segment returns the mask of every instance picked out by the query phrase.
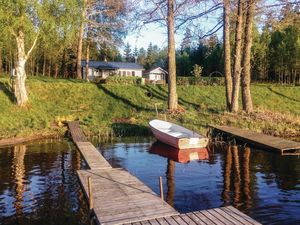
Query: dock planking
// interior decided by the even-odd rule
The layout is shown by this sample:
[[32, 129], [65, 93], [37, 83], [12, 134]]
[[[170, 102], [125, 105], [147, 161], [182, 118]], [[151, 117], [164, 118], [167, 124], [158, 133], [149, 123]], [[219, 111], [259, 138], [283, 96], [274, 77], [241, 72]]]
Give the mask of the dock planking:
[[[203, 210], [190, 213], [183, 214], [154, 219], [143, 221], [139, 221], [143, 224], [154, 225], [160, 224], [159, 225], [165, 224], [170, 225], [168, 224], [197, 225], [195, 224], [210, 225], [212, 224], [217, 225], [226, 225], [230, 224], [251, 225], [259, 225], [259, 223], [250, 217], [231, 206], [222, 207], [215, 209]], [[124, 225], [133, 225], [136, 223], [128, 223]]]
[[92, 181], [93, 200], [94, 204], [93, 210], [98, 219], [101, 224], [118, 224], [138, 222], [139, 221], [179, 214], [178, 212], [165, 202], [160, 199], [154, 192], [140, 181], [140, 180], [123, 169], [109, 169], [103, 170], [81, 170], [77, 172], [84, 191], [87, 198], [89, 197], [86, 191], [88, 188], [88, 177], [91, 177]]
[[218, 132], [223, 133], [230, 135], [235, 138], [253, 145], [259, 147], [277, 152], [283, 155], [299, 155], [300, 153], [300, 143], [298, 142], [293, 141], [260, 133], [248, 130], [236, 128], [234, 127], [222, 126], [210, 125], [210, 127]]
[[167, 224], [165, 225], [176, 224], [182, 225], [191, 224], [242, 224], [247, 225], [259, 223], [254, 220], [233, 207], [224, 207], [215, 209], [198, 211], [185, 214], [179, 214], [178, 212], [159, 197], [148, 187], [137, 178], [124, 169], [118, 168], [112, 168], [97, 149], [89, 142], [81, 130], [78, 122], [68, 122], [70, 133], [75, 143], [90, 169], [91, 170], [78, 170], [77, 173], [86, 198], [89, 199], [88, 178], [92, 179], [93, 207], [93, 212], [98, 224], [110, 225], [117, 224], [160, 225]]

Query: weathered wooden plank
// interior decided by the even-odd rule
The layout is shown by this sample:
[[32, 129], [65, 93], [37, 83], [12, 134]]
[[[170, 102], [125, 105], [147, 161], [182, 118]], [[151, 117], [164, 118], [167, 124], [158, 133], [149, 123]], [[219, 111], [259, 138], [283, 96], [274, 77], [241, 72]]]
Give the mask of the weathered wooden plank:
[[87, 138], [86, 137], [83, 133], [79, 126], [79, 122], [77, 121], [70, 121], [72, 122], [68, 122], [69, 131], [70, 131], [72, 138], [74, 142], [87, 142]]
[[78, 175], [83, 187], [84, 191], [87, 192], [87, 177], [91, 177], [93, 185], [92, 188], [93, 190], [94, 210], [101, 224], [118, 224], [135, 222], [145, 220], [149, 220], [158, 217], [163, 217], [178, 214], [173, 208], [159, 198], [151, 189], [146, 186], [139, 180], [123, 169], [98, 169], [96, 170], [87, 170], [77, 171]]
[[[260, 147], [278, 152], [283, 153], [286, 151], [294, 150], [298, 150], [300, 149], [300, 143], [298, 142], [293, 141], [284, 139], [277, 137], [272, 136], [263, 134], [248, 130], [231, 127], [226, 126], [222, 126], [210, 125], [210, 127], [220, 132], [226, 133], [235, 137], [238, 139]], [[300, 152], [298, 151], [293, 154], [300, 154]]]
[[156, 220], [158, 221], [160, 225], [170, 225], [166, 220], [165, 218], [157, 218]]
[[[211, 209], [210, 210], [206, 210], [205, 212], [212, 215], [213, 217], [217, 218], [218, 221], [221, 221], [222, 224], [230, 224], [231, 222], [231, 220], [228, 220], [226, 216], [223, 216], [216, 212], [215, 210]], [[201, 212], [203, 212], [202, 210]]]
[[256, 225], [260, 224], [260, 223], [256, 221], [247, 215], [238, 210], [232, 206], [228, 206], [225, 208], [231, 211], [236, 215], [238, 215], [244, 219], [245, 220], [252, 224], [258, 224]]
[[206, 210], [201, 210], [203, 211], [198, 211], [193, 213], [200, 218], [206, 217], [207, 218], [213, 222], [214, 224], [219, 225], [223, 225], [225, 224], [213, 215], [211, 214]]
[[200, 218], [198, 217], [193, 213], [187, 213], [186, 215], [197, 224], [205, 225], [208, 224], [212, 224], [212, 221], [205, 217], [204, 216]]
[[260, 224], [254, 220], [252, 221], [254, 222], [251, 222], [246, 219], [245, 219], [246, 217], [247, 216], [239, 211], [236, 211], [239, 213], [236, 213], [233, 211], [229, 209], [231, 208], [227, 207], [221, 207], [220, 209], [224, 211], [226, 213], [235, 218], [236, 220], [240, 221], [240, 224], [250, 225], [251, 224]]
[[86, 162], [90, 169], [97, 169], [112, 168], [110, 165], [96, 148], [89, 142], [76, 142], [76, 146], [77, 146]]
[[174, 215], [176, 216], [172, 216], [173, 220], [177, 222], [177, 224], [184, 225], [189, 225], [178, 215]]
[[[182, 215], [179, 215], [181, 219], [182, 219], [189, 225], [194, 225], [198, 224], [185, 214], [180, 214]], [[203, 221], [202, 224], [204, 224]]]
[[233, 224], [238, 224], [242, 223], [240, 221], [236, 219], [232, 216], [231, 215], [226, 213], [222, 210], [219, 208], [214, 208], [216, 209], [211, 209], [218, 213], [223, 217], [230, 221], [232, 225]]

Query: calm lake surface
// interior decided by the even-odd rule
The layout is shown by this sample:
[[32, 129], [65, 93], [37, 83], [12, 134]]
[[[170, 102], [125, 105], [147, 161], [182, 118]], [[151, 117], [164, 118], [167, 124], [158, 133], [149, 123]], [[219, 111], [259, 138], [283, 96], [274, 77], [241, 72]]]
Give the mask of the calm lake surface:
[[[167, 202], [177, 210], [184, 213], [196, 210], [200, 210], [229, 205], [232, 205], [262, 223], [267, 224], [300, 224], [300, 158], [297, 156], [281, 156], [274, 153], [261, 150], [234, 147], [227, 149], [214, 149], [214, 155], [205, 160], [205, 154], [192, 152], [178, 155], [174, 154], [162, 156], [165, 146], [156, 143], [151, 147], [153, 142], [145, 139], [137, 143], [115, 143], [99, 145], [99, 150], [108, 161], [115, 167], [121, 167], [126, 169], [136, 176], [158, 194], [159, 188], [158, 182], [159, 176], [163, 176], [164, 188], [164, 195]], [[188, 163], [181, 163], [176, 161], [186, 162], [188, 158], [195, 160]], [[197, 155], [203, 159], [197, 160]]]
[[76, 171], [85, 166], [79, 154], [74, 145], [66, 141], [57, 141], [53, 142], [47, 141], [26, 145], [21, 145], [4, 148], [0, 148], [0, 224], [23, 224], [51, 225], [66, 224], [88, 224], [88, 206], [78, 181]]

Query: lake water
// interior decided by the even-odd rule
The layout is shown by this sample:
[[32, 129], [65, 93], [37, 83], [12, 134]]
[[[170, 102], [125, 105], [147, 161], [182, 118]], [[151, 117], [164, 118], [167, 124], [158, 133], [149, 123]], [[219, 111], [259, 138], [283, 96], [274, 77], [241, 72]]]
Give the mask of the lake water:
[[53, 142], [47, 141], [26, 145], [20, 145], [12, 147], [0, 148], [0, 224], [15, 224], [60, 225], [71, 224], [79, 225], [88, 224], [88, 206], [77, 179], [76, 170], [86, 167], [75, 147], [72, 143], [65, 141], [57, 141]]
[[[213, 154], [208, 155], [207, 150], [176, 152], [165, 146], [146, 138], [133, 140], [123, 139], [118, 143], [111, 143], [101, 144], [99, 149], [106, 159], [115, 167], [121, 167], [126, 169], [136, 176], [158, 194], [160, 189], [158, 183], [159, 175], [163, 177], [165, 200], [177, 210], [183, 213], [193, 211], [229, 205], [233, 205], [255, 219], [265, 224], [300, 224], [300, 158], [296, 156], [283, 156], [270, 152], [255, 149], [231, 147], [223, 149], [215, 148]], [[44, 141], [26, 145], [22, 145], [0, 149], [0, 223], [5, 225], [12, 224], [47, 224], [76, 224], [81, 225], [89, 223], [88, 214], [88, 205], [81, 189], [75, 171], [86, 167], [74, 145], [66, 141]]]
[[161, 175], [163, 177], [164, 187], [164, 194], [166, 201], [178, 211], [183, 213], [198, 210], [207, 209], [229, 205], [232, 205], [262, 223], [267, 224], [300, 224], [300, 158], [297, 156], [283, 156], [270, 152], [255, 149], [234, 147], [222, 149], [214, 149], [214, 154], [207, 159], [205, 152], [193, 152], [165, 154], [169, 149], [156, 142], [152, 148], [152, 141], [143, 140], [142, 143], [115, 143], [100, 145], [99, 149], [105, 158], [115, 167], [123, 167], [136, 176], [158, 194], [159, 190], [158, 180]]

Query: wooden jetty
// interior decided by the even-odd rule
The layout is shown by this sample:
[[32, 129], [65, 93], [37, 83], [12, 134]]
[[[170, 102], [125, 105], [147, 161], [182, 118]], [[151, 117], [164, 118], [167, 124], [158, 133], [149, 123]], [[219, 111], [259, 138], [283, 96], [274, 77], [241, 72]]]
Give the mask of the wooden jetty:
[[248, 130], [225, 126], [210, 125], [208, 126], [219, 133], [223, 133], [239, 140], [246, 142], [252, 145], [277, 152], [283, 155], [299, 155], [300, 153], [300, 143], [298, 142], [293, 141], [260, 133]]
[[[98, 224], [116, 225], [117, 224], [159, 224], [157, 225], [172, 224], [182, 225], [191, 224], [243, 224], [247, 225], [259, 223], [231, 206], [182, 214], [178, 212], [159, 197], [148, 187], [137, 178], [122, 168], [112, 168], [96, 148], [87, 140], [79, 126], [79, 122], [68, 122], [70, 133], [75, 143], [90, 169], [77, 171], [77, 173], [85, 195], [93, 204], [92, 210]], [[89, 193], [93, 193], [91, 200]], [[87, 181], [92, 179], [92, 184]]]

